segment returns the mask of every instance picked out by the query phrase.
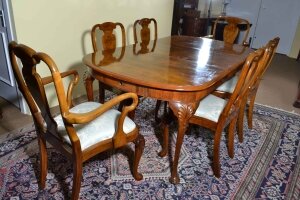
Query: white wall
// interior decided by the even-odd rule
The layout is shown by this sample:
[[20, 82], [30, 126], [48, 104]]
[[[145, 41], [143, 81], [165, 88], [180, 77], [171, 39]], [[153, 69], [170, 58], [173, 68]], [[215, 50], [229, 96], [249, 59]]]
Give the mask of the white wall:
[[[123, 23], [127, 34], [127, 43], [133, 43], [133, 38], [132, 25], [136, 19], [147, 17], [156, 19], [158, 24], [158, 37], [162, 37], [169, 36], [171, 32], [172, 17], [173, 9], [173, 0], [17, 0], [12, 2], [12, 7], [14, 18], [17, 39], [19, 43], [23, 43], [38, 51], [42, 51], [50, 55], [55, 61], [61, 72], [73, 68], [78, 69], [81, 77], [86, 69], [81, 62], [83, 56], [88, 53], [92, 52], [92, 47], [89, 33], [92, 26], [97, 23], [101, 23], [106, 21], [119, 22]], [[76, 91], [76, 96], [86, 93], [81, 79], [80, 89]], [[51, 93], [53, 100], [52, 105], [58, 104], [54, 100], [53, 89], [48, 89], [46, 93]], [[44, 76], [48, 70], [44, 69], [40, 71]]]

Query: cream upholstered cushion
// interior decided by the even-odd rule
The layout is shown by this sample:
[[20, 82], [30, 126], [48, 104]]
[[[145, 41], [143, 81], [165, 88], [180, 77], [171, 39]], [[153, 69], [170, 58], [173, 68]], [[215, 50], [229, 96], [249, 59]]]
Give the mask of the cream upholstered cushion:
[[216, 89], [216, 90], [226, 92], [233, 93], [234, 90], [236, 86], [238, 79], [238, 75], [236, 75], [229, 80], [225, 82]]
[[[117, 126], [117, 122], [120, 112], [116, 110], [111, 109], [89, 123], [83, 124], [76, 124], [74, 125], [81, 144], [81, 149], [84, 150], [89, 147], [99, 142], [109, 138], [112, 138], [115, 133]], [[85, 113], [93, 110], [97, 108], [103, 104], [95, 102], [85, 102], [74, 107], [70, 109], [70, 112], [75, 113]], [[61, 115], [54, 118], [57, 123], [58, 127], [58, 132], [67, 143], [71, 144], [71, 142], [65, 128]], [[134, 122], [127, 116], [124, 121], [123, 129], [125, 133], [131, 132], [136, 126]]]
[[201, 100], [199, 105], [194, 115], [203, 118], [208, 119], [215, 122], [218, 122], [219, 117], [227, 103], [227, 100], [221, 98], [213, 95], [209, 95], [202, 100]]

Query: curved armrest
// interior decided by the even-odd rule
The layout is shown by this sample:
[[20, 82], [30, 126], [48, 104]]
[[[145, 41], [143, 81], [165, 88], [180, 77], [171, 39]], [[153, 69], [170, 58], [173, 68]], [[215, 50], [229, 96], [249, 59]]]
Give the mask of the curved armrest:
[[109, 110], [114, 106], [118, 104], [122, 101], [126, 99], [132, 99], [132, 101], [131, 105], [125, 106], [124, 106], [122, 111], [118, 119], [116, 132], [112, 139], [114, 147], [117, 148], [122, 146], [127, 143], [127, 138], [126, 140], [127, 135], [124, 133], [123, 126], [125, 118], [128, 114], [129, 112], [134, 110], [136, 107], [138, 103], [138, 96], [134, 93], [125, 93], [121, 95], [120, 95], [101, 105], [101, 106], [94, 110], [86, 113], [64, 113], [62, 116], [67, 123], [74, 124], [80, 124], [89, 122], [100, 116], [104, 113]]
[[116, 97], [101, 105], [101, 106], [96, 109], [86, 113], [63, 113], [62, 116], [65, 120], [67, 123], [74, 124], [80, 124], [87, 123], [102, 115], [105, 112], [113, 108], [113, 106], [117, 105], [122, 101], [126, 99], [130, 99], [130, 97], [133, 101], [132, 104], [123, 108], [120, 118], [125, 118], [125, 117], [128, 113], [129, 112], [135, 109], [138, 103], [138, 98], [136, 94], [134, 93], [125, 93]]
[[[67, 102], [69, 107], [73, 107], [72, 96], [73, 88], [78, 84], [79, 78], [78, 72], [75, 70], [71, 70], [64, 72], [60, 73], [60, 75], [63, 79], [64, 78], [68, 76], [73, 75], [74, 77], [70, 82], [68, 87], [67, 94]], [[54, 81], [52, 76], [49, 76], [42, 78], [42, 81], [43, 85], [46, 85], [53, 82]]]

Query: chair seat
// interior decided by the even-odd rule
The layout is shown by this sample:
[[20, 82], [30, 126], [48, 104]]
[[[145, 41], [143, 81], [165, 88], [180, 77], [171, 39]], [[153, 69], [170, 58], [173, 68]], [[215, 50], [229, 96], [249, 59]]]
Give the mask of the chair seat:
[[[117, 119], [121, 113], [119, 111], [111, 109], [106, 112], [94, 120], [89, 123], [85, 124], [78, 124], [74, 125], [81, 144], [81, 149], [84, 150], [93, 145], [104, 140], [108, 139], [113, 137], [117, 128]], [[96, 102], [85, 102], [70, 109], [70, 112], [75, 113], [85, 113], [93, 110], [97, 108], [103, 104]], [[61, 115], [59, 115], [54, 118], [58, 126], [58, 132], [67, 143], [71, 145], [71, 142], [65, 128]], [[123, 129], [126, 134], [132, 131], [136, 126], [134, 122], [127, 116], [124, 121]]]
[[240, 76], [236, 75], [229, 80], [225, 82], [216, 89], [216, 90], [230, 93], [234, 93], [233, 92], [236, 86], [238, 79], [238, 77]]
[[227, 103], [227, 100], [221, 98], [213, 95], [209, 95], [202, 100], [201, 100], [199, 105], [194, 115], [198, 117], [199, 117], [211, 120], [211, 121], [218, 122], [218, 120], [223, 110]]

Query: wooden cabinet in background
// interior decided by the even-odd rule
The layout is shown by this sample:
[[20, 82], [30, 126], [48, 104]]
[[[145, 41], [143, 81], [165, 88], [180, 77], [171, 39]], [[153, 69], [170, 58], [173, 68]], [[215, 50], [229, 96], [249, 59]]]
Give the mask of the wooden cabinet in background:
[[187, 10], [191, 9], [192, 10], [196, 10], [198, 7], [198, 0], [176, 0], [174, 1], [173, 14], [172, 27], [171, 34], [173, 35], [177, 35], [181, 33], [181, 25], [182, 19]]
[[182, 35], [195, 36], [197, 36], [198, 37], [207, 35], [207, 29], [209, 21], [209, 19], [207, 18], [195, 17], [185, 16], [183, 17], [182, 30]]

